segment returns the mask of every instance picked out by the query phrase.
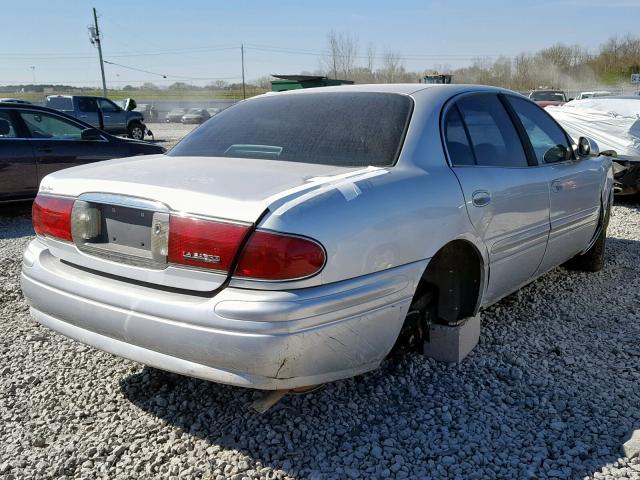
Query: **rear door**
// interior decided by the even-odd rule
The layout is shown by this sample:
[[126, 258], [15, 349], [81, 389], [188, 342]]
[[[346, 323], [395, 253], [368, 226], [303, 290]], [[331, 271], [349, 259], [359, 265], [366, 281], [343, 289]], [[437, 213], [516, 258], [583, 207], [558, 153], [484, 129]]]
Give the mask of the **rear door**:
[[36, 161], [31, 144], [20, 129], [20, 125], [16, 120], [14, 110], [2, 108], [0, 112], [0, 201], [33, 197], [37, 192], [38, 183]]
[[77, 111], [77, 117], [81, 120], [97, 128], [102, 129], [103, 127], [100, 117], [101, 115], [98, 109], [97, 101], [95, 97], [75, 97], [75, 107]]
[[19, 117], [23, 122], [31, 138], [28, 142], [32, 145], [36, 157], [38, 182], [49, 173], [65, 168], [92, 162], [123, 156], [124, 152], [119, 152], [117, 147], [113, 148], [107, 139], [87, 141], [81, 139], [81, 134], [85, 127], [61, 116], [51, 113], [38, 110], [19, 110]]
[[462, 188], [470, 220], [487, 247], [490, 264], [489, 280], [483, 303], [490, 303], [515, 290], [533, 277], [544, 256], [549, 229], [549, 202], [548, 183], [545, 174], [532, 166], [526, 154], [521, 140], [508, 112], [496, 94], [473, 94], [463, 96], [449, 107], [445, 115], [445, 141], [452, 166]]
[[577, 160], [566, 134], [544, 110], [523, 98], [508, 96], [507, 98], [525, 129], [539, 165], [539, 169], [544, 172], [548, 179], [550, 194], [550, 229], [549, 244], [544, 259], [538, 271], [543, 272], [560, 264], [569, 259], [586, 247], [596, 231], [600, 210], [604, 172], [599, 161], [592, 159]]

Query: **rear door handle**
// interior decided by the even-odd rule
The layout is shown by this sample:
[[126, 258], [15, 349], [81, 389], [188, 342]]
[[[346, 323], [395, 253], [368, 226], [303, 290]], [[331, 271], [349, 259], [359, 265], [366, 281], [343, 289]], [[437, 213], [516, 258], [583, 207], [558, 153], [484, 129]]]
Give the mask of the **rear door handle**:
[[472, 193], [472, 202], [474, 206], [481, 207], [487, 206], [491, 201], [491, 195], [489, 191], [483, 190], [478, 190]]
[[50, 153], [53, 151], [53, 148], [49, 146], [44, 146], [40, 147], [36, 147], [36, 150], [41, 152]]

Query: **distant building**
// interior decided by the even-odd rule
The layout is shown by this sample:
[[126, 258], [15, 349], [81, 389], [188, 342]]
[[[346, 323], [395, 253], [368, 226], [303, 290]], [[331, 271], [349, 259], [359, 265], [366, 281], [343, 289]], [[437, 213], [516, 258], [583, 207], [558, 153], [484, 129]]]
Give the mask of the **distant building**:
[[346, 80], [330, 79], [324, 76], [302, 75], [271, 75], [279, 80], [271, 80], [272, 90], [273, 92], [277, 92], [289, 90], [320, 87], [327, 86], [335, 86], [349, 84], [353, 84], [354, 82], [350, 80]]

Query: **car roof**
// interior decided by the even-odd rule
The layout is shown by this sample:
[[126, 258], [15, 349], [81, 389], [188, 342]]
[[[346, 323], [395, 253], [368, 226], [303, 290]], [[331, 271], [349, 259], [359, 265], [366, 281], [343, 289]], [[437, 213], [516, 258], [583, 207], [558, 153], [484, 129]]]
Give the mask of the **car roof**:
[[[407, 84], [364, 84], [332, 86], [302, 89], [291, 90], [279, 92], [269, 92], [265, 95], [293, 95], [323, 93], [340, 92], [354, 92], [392, 93], [412, 96], [416, 94], [428, 91], [431, 99], [438, 97], [445, 98], [449, 98], [461, 93], [478, 91], [476, 92], [517, 93], [506, 89], [486, 85], [464, 84], [431, 84], [409, 83]], [[252, 98], [258, 98], [264, 96], [260, 95]]]

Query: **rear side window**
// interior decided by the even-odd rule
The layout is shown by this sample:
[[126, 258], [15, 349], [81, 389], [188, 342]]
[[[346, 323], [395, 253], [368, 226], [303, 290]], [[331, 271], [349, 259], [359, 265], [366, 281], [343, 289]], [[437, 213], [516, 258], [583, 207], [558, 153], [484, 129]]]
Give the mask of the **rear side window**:
[[516, 130], [501, 102], [495, 95], [474, 95], [460, 99], [457, 103], [468, 131], [477, 164], [481, 166], [524, 167], [528, 166], [526, 156]]
[[248, 100], [225, 110], [191, 133], [168, 153], [173, 156], [214, 156], [237, 157], [344, 166], [390, 166], [394, 164], [402, 144], [412, 109], [412, 100], [407, 96], [389, 93], [351, 92], [281, 94]]
[[68, 97], [49, 97], [47, 100], [47, 107], [58, 110], [65, 111], [73, 111], [73, 106], [72, 99]]
[[97, 112], [98, 108], [97, 107], [97, 103], [95, 98], [88, 98], [82, 97], [77, 99], [78, 110], [81, 112]]
[[5, 138], [15, 138], [17, 137], [16, 133], [10, 113], [8, 110], [0, 110], [0, 139]]
[[554, 163], [567, 160], [572, 151], [565, 134], [557, 124], [551, 119], [549, 115], [536, 105], [524, 99], [515, 97], [507, 96], [508, 100], [514, 109], [525, 129], [534, 150], [538, 163]]
[[471, 147], [469, 143], [467, 135], [457, 107], [454, 105], [447, 114], [445, 122], [445, 138], [450, 159], [453, 165], [474, 165], [475, 161]]

